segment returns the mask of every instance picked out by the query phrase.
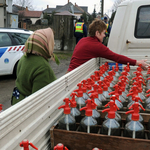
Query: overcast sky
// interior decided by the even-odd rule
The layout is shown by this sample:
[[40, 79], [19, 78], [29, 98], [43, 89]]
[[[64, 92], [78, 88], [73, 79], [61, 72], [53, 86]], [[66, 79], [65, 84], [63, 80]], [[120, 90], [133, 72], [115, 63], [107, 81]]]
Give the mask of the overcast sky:
[[[57, 4], [58, 5], [64, 5], [68, 3], [68, 0], [32, 0], [32, 5], [33, 3], [34, 10], [43, 10], [47, 8], [47, 5], [49, 5], [49, 7], [55, 8]], [[94, 5], [96, 6], [95, 9], [96, 7], [96, 12], [99, 12], [100, 8], [100, 0], [69, 0], [72, 4], [76, 4], [75, 3], [79, 6], [87, 6], [88, 8], [88, 12], [91, 13], [92, 13], [94, 9]], [[109, 16], [110, 14], [109, 10], [110, 11], [113, 4], [115, 0], [104, 0], [104, 15], [106, 12]]]

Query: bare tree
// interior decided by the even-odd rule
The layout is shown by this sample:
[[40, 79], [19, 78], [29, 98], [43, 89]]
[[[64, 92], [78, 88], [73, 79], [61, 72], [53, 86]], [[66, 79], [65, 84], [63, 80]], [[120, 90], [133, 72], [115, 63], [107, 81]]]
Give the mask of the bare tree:
[[33, 10], [32, 0], [13, 0], [13, 4], [15, 4], [25, 8], [28, 7], [29, 10]]

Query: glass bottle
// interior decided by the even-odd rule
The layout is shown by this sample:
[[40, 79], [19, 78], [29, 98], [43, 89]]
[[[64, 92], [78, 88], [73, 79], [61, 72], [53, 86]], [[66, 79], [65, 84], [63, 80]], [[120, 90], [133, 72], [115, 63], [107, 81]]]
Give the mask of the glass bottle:
[[83, 97], [83, 91], [78, 89], [73, 91], [78, 93], [76, 94], [77, 98], [76, 101], [77, 103], [77, 108], [79, 109], [85, 106], [86, 105], [85, 101]]
[[129, 122], [125, 125], [124, 134], [125, 137], [138, 138], [144, 139], [144, 127], [139, 121], [139, 103], [135, 102], [133, 105], [133, 110], [131, 110], [125, 113], [127, 114], [131, 113], [132, 114], [131, 121]]
[[90, 133], [97, 133], [98, 132], [98, 128], [97, 125], [96, 127], [97, 123], [96, 119], [92, 117], [92, 109], [91, 108], [92, 100], [87, 100], [86, 103], [87, 103], [86, 107], [81, 108], [80, 111], [85, 110], [85, 117], [81, 120], [80, 125], [80, 131]]
[[77, 123], [78, 121], [78, 124], [81, 120], [81, 112], [77, 109], [79, 108], [75, 108], [77, 107], [77, 102], [76, 104], [75, 97], [76, 93], [73, 92], [69, 95], [73, 98], [71, 99], [70, 100], [70, 104], [72, 117], [73, 115]]
[[101, 112], [108, 112], [108, 119], [103, 122], [102, 125], [100, 132], [102, 134], [108, 135], [108, 136], [112, 135], [115, 136], [119, 136], [121, 135], [120, 124], [116, 121], [115, 116], [116, 113], [115, 112], [113, 106], [114, 108], [114, 102], [113, 104], [111, 100], [110, 102], [110, 108], [105, 109]]
[[100, 113], [97, 111], [97, 104], [95, 103], [95, 99], [97, 96], [97, 94], [96, 93], [92, 93], [90, 97], [92, 101], [91, 107], [92, 111], [92, 117], [96, 119], [98, 125], [102, 124], [101, 123]]
[[115, 101], [115, 103], [120, 110], [123, 109], [123, 105], [120, 99], [119, 100], [118, 87], [117, 89], [118, 85], [116, 83], [115, 87], [115, 91], [109, 93], [109, 95], [113, 95], [113, 96], [109, 98]]
[[118, 63], [116, 63], [115, 71], [115, 75], [118, 79], [121, 75], [121, 71], [119, 69]]
[[146, 107], [150, 102], [150, 98], [150, 93], [148, 93], [150, 92], [150, 89], [145, 92], [149, 94], [146, 95], [147, 98], [146, 98], [144, 106]]
[[138, 102], [141, 107], [139, 109], [141, 113], [142, 109], [141, 108], [143, 107], [141, 102], [142, 102], [141, 98], [137, 96], [132, 96], [132, 102], [130, 102], [127, 106], [128, 110], [135, 102]]
[[[132, 109], [136, 111], [138, 113], [139, 113], [140, 107], [144, 112], [145, 110], [142, 106], [141, 104], [140, 106], [140, 104], [136, 102], [137, 103], [132, 104], [128, 109]], [[132, 114], [129, 114], [126, 119], [126, 122], [128, 122], [132, 120]], [[143, 124], [144, 121], [142, 116], [139, 114], [138, 114], [139, 116], [139, 120], [138, 121]], [[137, 98], [138, 98], [138, 97], [137, 96]]]
[[[115, 103], [115, 101], [111, 100], [109, 101], [111, 102], [109, 102], [104, 106], [107, 107], [111, 105], [113, 106], [110, 106], [114, 109], [115, 113], [115, 117], [116, 121], [120, 124], [121, 127], [121, 116], [117, 113], [117, 109], [118, 111], [119, 109]], [[108, 113], [105, 117], [105, 119], [108, 119]], [[112, 98], [114, 96], [113, 94]]]
[[90, 97], [93, 92], [95, 95], [94, 101], [96, 104], [98, 108], [102, 108], [102, 103], [98, 98], [98, 90], [97, 92], [98, 85], [96, 84], [94, 84], [93, 88], [95, 89], [93, 90], [88, 92], [89, 96], [90, 94]]
[[107, 100], [106, 99], [106, 98], [103, 94], [103, 90], [101, 86], [98, 86], [98, 90], [97, 88], [98, 94], [98, 99], [99, 99], [101, 103]]
[[63, 105], [57, 108], [59, 109], [63, 108], [64, 110], [64, 114], [60, 119], [58, 122], [58, 128], [60, 129], [66, 130], [70, 131], [68, 130], [75, 131], [76, 129], [76, 123], [75, 118], [70, 114], [71, 112], [71, 108], [70, 110], [69, 103], [70, 103], [69, 98], [65, 98], [63, 101], [65, 102], [65, 105]]

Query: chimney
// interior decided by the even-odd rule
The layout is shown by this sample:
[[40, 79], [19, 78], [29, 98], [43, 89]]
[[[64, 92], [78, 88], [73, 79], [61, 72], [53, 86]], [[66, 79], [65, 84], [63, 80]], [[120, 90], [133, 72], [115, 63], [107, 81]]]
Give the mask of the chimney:
[[26, 5], [26, 11], [28, 11], [28, 7]]
[[49, 8], [49, 5], [47, 5], [47, 8]]
[[69, 2], [69, 0], [68, 0], [68, 4]]
[[76, 2], [75, 5], [76, 6], [77, 6]]

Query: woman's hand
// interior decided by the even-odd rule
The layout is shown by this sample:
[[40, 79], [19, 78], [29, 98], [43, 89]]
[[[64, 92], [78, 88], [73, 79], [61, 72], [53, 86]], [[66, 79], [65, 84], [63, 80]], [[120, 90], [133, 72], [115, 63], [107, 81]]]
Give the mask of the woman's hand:
[[143, 71], [144, 70], [148, 70], [147, 69], [150, 65], [150, 64], [146, 63], [147, 59], [143, 60], [136, 61], [136, 63], [137, 67], [140, 63], [142, 66]]

